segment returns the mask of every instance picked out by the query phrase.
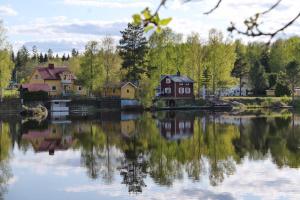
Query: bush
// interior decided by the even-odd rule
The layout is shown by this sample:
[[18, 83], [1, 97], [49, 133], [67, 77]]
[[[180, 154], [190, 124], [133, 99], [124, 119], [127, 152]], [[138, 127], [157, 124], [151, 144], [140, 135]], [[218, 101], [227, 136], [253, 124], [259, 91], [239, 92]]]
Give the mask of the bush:
[[288, 86], [278, 83], [277, 84], [275, 90], [275, 96], [279, 97], [283, 96], [287, 95], [285, 96], [290, 96], [291, 94], [291, 92], [289, 88], [288, 87]]
[[29, 92], [25, 91], [27, 92], [22, 92], [21, 99], [22, 97], [24, 101], [47, 101], [48, 99], [48, 93], [43, 91], [33, 92]]

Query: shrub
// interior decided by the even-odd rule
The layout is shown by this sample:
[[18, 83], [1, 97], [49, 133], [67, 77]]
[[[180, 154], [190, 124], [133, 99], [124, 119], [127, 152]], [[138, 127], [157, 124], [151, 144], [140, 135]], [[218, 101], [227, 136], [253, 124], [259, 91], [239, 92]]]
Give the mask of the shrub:
[[291, 92], [289, 88], [288, 87], [288, 86], [278, 83], [277, 84], [275, 90], [275, 96], [279, 97], [282, 96], [286, 96], [284, 95], [290, 96], [291, 94]]
[[44, 101], [48, 100], [48, 93], [43, 91], [31, 92], [29, 92], [25, 91], [27, 92], [22, 92], [21, 99], [22, 97], [24, 101]]

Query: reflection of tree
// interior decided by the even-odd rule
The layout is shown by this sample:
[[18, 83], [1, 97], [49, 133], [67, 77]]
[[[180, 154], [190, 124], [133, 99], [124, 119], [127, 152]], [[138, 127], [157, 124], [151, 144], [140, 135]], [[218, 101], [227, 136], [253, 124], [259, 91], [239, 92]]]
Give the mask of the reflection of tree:
[[128, 187], [128, 191], [134, 193], [138, 193], [142, 192], [142, 188], [147, 186], [145, 185], [144, 179], [146, 178], [147, 170], [147, 165], [146, 160], [143, 154], [143, 152], [139, 151], [141, 149], [137, 147], [138, 143], [136, 136], [135, 134], [131, 140], [131, 138], [127, 138], [126, 140], [128, 144], [128, 148], [125, 152], [125, 160], [123, 160], [121, 167], [120, 175], [124, 178], [122, 184], [126, 184]]
[[12, 176], [11, 170], [9, 165], [10, 151], [12, 142], [11, 141], [9, 130], [9, 125], [1, 122], [0, 120], [0, 199], [4, 199], [4, 194], [6, 193], [7, 189], [7, 185], [9, 180]]

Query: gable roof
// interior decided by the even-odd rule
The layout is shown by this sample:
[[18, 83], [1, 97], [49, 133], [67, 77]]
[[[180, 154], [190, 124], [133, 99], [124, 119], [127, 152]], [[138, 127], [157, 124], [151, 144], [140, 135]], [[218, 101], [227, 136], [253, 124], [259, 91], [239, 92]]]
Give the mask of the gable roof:
[[161, 77], [161, 81], [162, 80], [167, 77], [169, 77], [172, 81], [176, 82], [185, 83], [194, 83], [194, 81], [190, 78], [187, 76], [179, 75], [181, 76], [177, 75], [162, 75]]
[[127, 85], [129, 84], [133, 86], [135, 88], [137, 88], [137, 86], [131, 82], [121, 82], [119, 83], [112, 83], [104, 84], [103, 87], [112, 88], [122, 88]]
[[42, 91], [46, 92], [50, 91], [50, 88], [48, 84], [42, 84], [36, 83], [34, 84], [23, 84], [21, 85], [21, 89], [26, 89], [30, 92], [35, 92]]
[[[52, 67], [54, 68], [46, 67], [37, 67], [37, 69], [36, 69], [44, 80], [59, 80], [61, 79], [59, 75], [64, 72], [66, 72], [71, 73], [69, 69], [66, 67]], [[75, 77], [72, 73], [72, 78], [74, 81]]]

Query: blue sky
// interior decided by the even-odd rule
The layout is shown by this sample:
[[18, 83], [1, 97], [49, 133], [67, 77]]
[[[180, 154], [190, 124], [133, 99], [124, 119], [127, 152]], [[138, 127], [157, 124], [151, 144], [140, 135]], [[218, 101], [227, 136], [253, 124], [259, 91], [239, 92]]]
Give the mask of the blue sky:
[[[132, 14], [139, 12], [147, 6], [154, 10], [158, 4], [160, 0], [25, 0], [0, 0], [0, 17], [4, 22], [7, 32], [8, 39], [15, 49], [24, 44], [30, 48], [35, 44], [42, 51], [52, 48], [56, 52], [67, 52], [73, 47], [82, 50], [86, 42], [90, 40], [100, 40], [104, 35], [109, 35], [117, 39], [120, 37], [120, 31], [125, 28], [127, 23], [131, 21]], [[173, 16], [173, 20], [169, 26], [177, 32], [186, 36], [192, 32], [198, 32], [205, 42], [209, 29], [216, 28], [224, 32], [225, 38], [229, 37], [226, 31], [227, 26], [233, 21], [239, 26], [243, 20], [258, 11], [263, 11], [276, 0], [244, 0], [241, 2], [234, 0], [224, 0], [219, 9], [210, 15], [203, 15], [203, 13], [213, 7], [217, 0], [194, 0], [194, 3], [188, 3], [182, 4], [180, 0], [170, 0], [166, 8], [161, 9], [161, 15], [165, 17]], [[299, 12], [300, 4], [292, 0], [285, 0], [280, 6], [265, 17], [263, 26], [266, 30], [275, 29], [291, 18]], [[290, 35], [299, 34], [299, 23], [297, 23], [279, 36], [284, 37]], [[236, 38], [241, 36], [234, 35], [230, 38]], [[248, 38], [242, 38], [247, 42]]]

